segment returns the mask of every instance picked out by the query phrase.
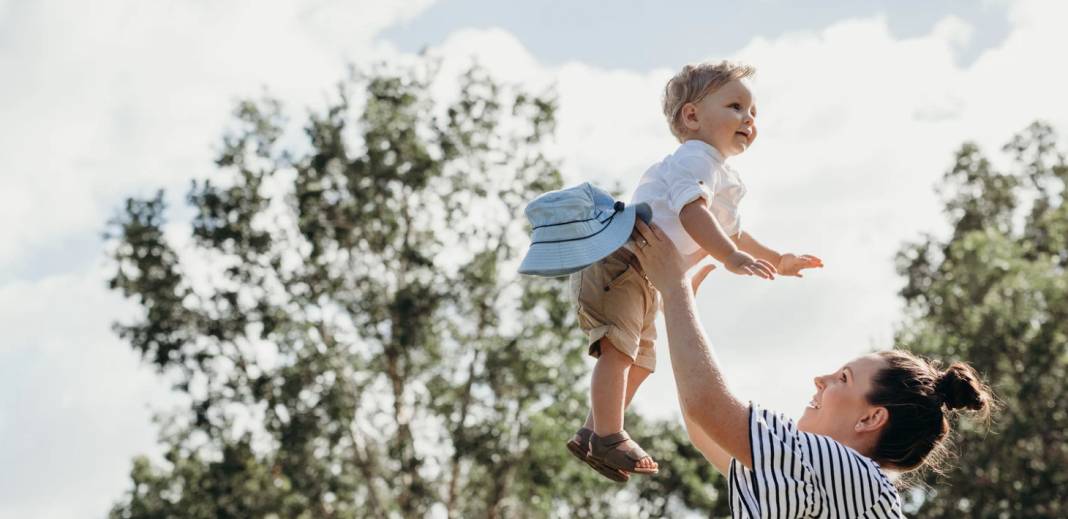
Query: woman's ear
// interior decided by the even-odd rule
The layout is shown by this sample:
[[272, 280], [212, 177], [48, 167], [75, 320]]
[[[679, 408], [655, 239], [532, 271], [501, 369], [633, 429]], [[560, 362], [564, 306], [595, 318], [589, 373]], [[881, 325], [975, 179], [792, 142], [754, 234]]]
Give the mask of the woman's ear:
[[880, 430], [888, 423], [889, 415], [885, 407], [880, 406], [870, 408], [867, 414], [862, 417], [855, 425], [855, 432], [874, 432]]

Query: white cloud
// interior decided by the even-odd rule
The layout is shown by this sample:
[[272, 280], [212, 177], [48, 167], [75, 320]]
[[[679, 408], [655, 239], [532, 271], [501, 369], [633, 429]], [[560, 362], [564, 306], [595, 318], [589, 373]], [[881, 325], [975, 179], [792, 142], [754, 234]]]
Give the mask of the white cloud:
[[262, 86], [296, 107], [316, 104], [342, 75], [348, 60], [393, 54], [388, 47], [372, 39], [379, 30], [422, 11], [430, 1], [376, 3], [368, 1], [321, 1], [301, 7], [292, 2], [175, 2], [159, 4], [122, 0], [90, 3], [72, 1], [20, 2], [7, 7], [0, 49], [0, 65], [9, 79], [0, 84], [0, 108], [6, 116], [0, 131], [0, 156], [4, 157], [5, 190], [0, 195], [0, 219], [7, 221], [33, 220], [34, 225], [0, 227], [0, 267], [25, 258], [25, 252], [61, 233], [97, 232], [102, 218], [121, 196], [132, 191], [168, 187], [184, 188], [189, 178], [210, 172], [212, 147], [223, 129], [235, 100], [259, 93]]
[[[872, 348], [892, 345], [892, 326], [901, 316], [896, 292], [902, 284], [893, 269], [893, 256], [904, 241], [916, 239], [920, 232], [945, 230], [940, 203], [932, 189], [952, 161], [953, 152], [966, 140], [975, 140], [993, 155], [1013, 134], [1038, 117], [1068, 129], [1068, 107], [1060, 99], [1068, 87], [1068, 74], [1048, 62], [1049, 50], [1068, 46], [1061, 24], [1067, 6], [1051, 2], [1022, 2], [1011, 5], [1013, 29], [1007, 39], [966, 67], [957, 63], [957, 54], [971, 39], [974, 29], [956, 16], [940, 20], [926, 36], [896, 39], [883, 17], [840, 21], [820, 31], [791, 33], [773, 39], [757, 38], [734, 55], [707, 57], [744, 60], [756, 65], [761, 137], [752, 150], [735, 160], [751, 190], [742, 212], [748, 229], [774, 247], [822, 255], [828, 267], [803, 279], [764, 283], [720, 273], [711, 276], [700, 299], [703, 320], [740, 394], [788, 412], [799, 412], [812, 391], [811, 377]], [[458, 31], [434, 51], [458, 59], [473, 54], [494, 73], [538, 85], [556, 83], [561, 103], [555, 149], [569, 181], [619, 182], [630, 190], [647, 166], [672, 150], [674, 145], [659, 112], [660, 90], [674, 68], [644, 72], [599, 69], [575, 61], [554, 68], [538, 64], [521, 44], [504, 31], [493, 29]], [[674, 385], [668, 372], [661, 370], [635, 400], [644, 413], [674, 415]], [[662, 368], [668, 367], [665, 348], [660, 350]]]
[[975, 29], [966, 22], [956, 16], [948, 16], [938, 22], [932, 30], [932, 36], [943, 40], [957, 48], [967, 45], [971, 40]]
[[15, 282], [0, 286], [0, 315], [4, 315], [4, 340], [0, 347], [0, 376], [3, 382], [0, 403], [0, 464], [9, 469], [0, 474], [0, 517], [72, 517], [102, 514], [126, 488], [132, 455], [155, 452], [156, 433], [149, 422], [152, 412], [171, 402], [164, 383], [129, 350], [110, 330], [110, 323], [133, 309], [117, 295], [105, 292], [105, 274], [102, 268], [92, 268], [33, 282]]
[[0, 208], [0, 312], [3, 334], [0, 344], [0, 464], [7, 469], [0, 479], [0, 517], [78, 517], [103, 515], [126, 488], [132, 456], [155, 451], [156, 427], [149, 422], [150, 413], [169, 402], [165, 386], [109, 328], [132, 308], [106, 289], [102, 254], [46, 260], [41, 255], [69, 252], [66, 244], [99, 234], [123, 197], [168, 188], [172, 200], [181, 200], [191, 178], [211, 172], [212, 152], [236, 99], [258, 94], [264, 84], [299, 115], [305, 106], [320, 104], [327, 91], [344, 76], [347, 61], [394, 55], [394, 50], [373, 38], [378, 31], [425, 10], [430, 0], [397, 2], [327, 1], [299, 4], [287, 1], [183, 2], [146, 3], [134, 0], [89, 3], [71, 1], [0, 1], [0, 114], [0, 155], [3, 159]]

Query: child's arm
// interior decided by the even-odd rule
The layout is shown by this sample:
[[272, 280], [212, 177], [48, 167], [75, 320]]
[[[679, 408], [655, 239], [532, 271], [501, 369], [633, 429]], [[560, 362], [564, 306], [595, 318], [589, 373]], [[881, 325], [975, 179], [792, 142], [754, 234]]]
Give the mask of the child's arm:
[[743, 230], [734, 240], [740, 250], [744, 251], [757, 258], [765, 260], [772, 265], [777, 267], [779, 265], [782, 255], [770, 248], [760, 243], [747, 232]]
[[800, 270], [808, 268], [822, 268], [822, 261], [817, 257], [810, 255], [797, 255], [789, 253], [781, 254], [760, 243], [747, 232], [742, 231], [735, 240], [738, 248], [758, 258], [766, 261], [775, 266], [776, 272], [781, 275], [801, 277]]
[[697, 199], [683, 207], [679, 214], [680, 220], [685, 230], [697, 244], [725, 266], [732, 273], [744, 275], [755, 275], [767, 279], [773, 279], [775, 270], [773, 266], [765, 260], [759, 259], [754, 259], [752, 255], [739, 249], [737, 245], [727, 236], [718, 222], [706, 206], [703, 199]]

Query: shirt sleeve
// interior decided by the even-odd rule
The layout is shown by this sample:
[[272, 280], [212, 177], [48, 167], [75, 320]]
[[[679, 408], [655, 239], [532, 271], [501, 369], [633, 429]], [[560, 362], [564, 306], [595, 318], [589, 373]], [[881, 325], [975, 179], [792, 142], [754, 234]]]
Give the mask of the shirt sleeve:
[[688, 204], [699, 198], [704, 198], [707, 204], [712, 198], [715, 188], [713, 171], [714, 165], [711, 158], [697, 153], [682, 153], [672, 158], [672, 167], [666, 176], [667, 192], [667, 197], [670, 208], [677, 215]]
[[729, 481], [731, 505], [736, 517], [750, 517], [754, 518], [777, 517], [791, 518], [818, 515], [816, 490], [810, 481], [812, 477], [811, 468], [804, 461], [797, 429], [792, 421], [778, 414], [763, 410], [753, 403], [750, 408], [750, 442], [752, 469], [747, 468], [735, 459], [731, 463]]
[[782, 518], [824, 516], [879, 518], [902, 517], [898, 494], [886, 477], [871, 460], [828, 437], [799, 431], [793, 421], [752, 404], [750, 408], [750, 441], [752, 469], [747, 468], [736, 460], [732, 460], [729, 477], [731, 505], [736, 517]]

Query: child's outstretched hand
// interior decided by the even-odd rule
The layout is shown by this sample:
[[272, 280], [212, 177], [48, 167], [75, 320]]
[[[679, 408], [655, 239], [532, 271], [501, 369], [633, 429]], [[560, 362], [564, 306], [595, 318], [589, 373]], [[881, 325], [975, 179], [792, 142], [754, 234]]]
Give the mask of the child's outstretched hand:
[[776, 270], [779, 274], [788, 276], [803, 277], [800, 272], [804, 269], [811, 268], [822, 268], [823, 264], [820, 258], [810, 255], [795, 255], [790, 253], [782, 254]]
[[740, 250], [733, 253], [724, 260], [724, 265], [727, 270], [735, 274], [742, 275], [753, 275], [769, 280], [773, 279], [777, 269], [764, 259], [756, 259], [751, 255]]

